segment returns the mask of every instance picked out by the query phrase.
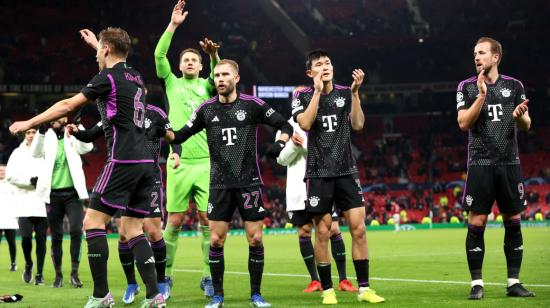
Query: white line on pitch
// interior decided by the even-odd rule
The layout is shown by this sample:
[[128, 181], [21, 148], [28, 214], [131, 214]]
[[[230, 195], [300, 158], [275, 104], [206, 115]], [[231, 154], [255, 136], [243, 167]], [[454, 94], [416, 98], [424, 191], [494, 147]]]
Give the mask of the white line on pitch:
[[[457, 281], [435, 280], [406, 279], [404, 278], [390, 278], [370, 277], [369, 280], [390, 281], [408, 282], [417, 283], [424, 283], [447, 284], [453, 284], [470, 285], [470, 281]], [[289, 277], [304, 277], [309, 278], [309, 275], [299, 274], [277, 273], [265, 273], [264, 271], [263, 275], [266, 276]], [[186, 269], [174, 269], [174, 271], [181, 272], [198, 273], [202, 273], [204, 270]], [[249, 273], [245, 272], [225, 271], [224, 274], [243, 275], [249, 275]], [[550, 285], [546, 284], [524, 284], [525, 286], [538, 287], [550, 287]], [[506, 286], [506, 283], [484, 282], [485, 285]], [[350, 279], [357, 279], [354, 277], [347, 277]], [[338, 278], [338, 276], [333, 276], [333, 278]]]

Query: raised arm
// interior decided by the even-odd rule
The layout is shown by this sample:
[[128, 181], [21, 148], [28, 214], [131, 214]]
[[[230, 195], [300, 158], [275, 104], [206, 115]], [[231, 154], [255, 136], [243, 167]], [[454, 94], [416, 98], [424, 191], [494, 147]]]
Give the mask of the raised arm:
[[461, 130], [466, 131], [472, 128], [478, 118], [484, 103], [487, 92], [487, 86], [485, 83], [484, 70], [482, 70], [478, 76], [477, 81], [477, 85], [479, 94], [475, 101], [467, 109], [463, 109], [458, 111], [458, 116], [457, 120]]
[[185, 1], [181, 0], [174, 6], [172, 13], [170, 22], [158, 42], [154, 52], [155, 60], [155, 64], [157, 77], [163, 79], [167, 78], [171, 71], [170, 63], [167, 58], [167, 54], [175, 31], [183, 22], [187, 18], [188, 12], [183, 10], [185, 5]]
[[313, 89], [314, 91], [311, 99], [305, 111], [301, 113], [296, 116], [296, 121], [300, 127], [305, 131], [309, 131], [311, 128], [316, 118], [321, 94], [323, 87], [322, 74], [318, 74], [313, 77], [314, 83]]
[[364, 74], [363, 70], [359, 69], [355, 69], [352, 74], [353, 80], [354, 80], [351, 86], [351, 108], [350, 117], [351, 125], [352, 129], [357, 131], [362, 129], [364, 125], [365, 119], [363, 111], [361, 105], [360, 97], [358, 92], [359, 88], [363, 82], [365, 74]]
[[88, 99], [81, 93], [79, 93], [70, 98], [59, 101], [53, 105], [45, 111], [34, 117], [28, 120], [24, 121], [18, 121], [13, 123], [9, 128], [11, 133], [14, 134], [25, 131], [31, 128], [54, 120], [67, 115], [71, 113], [88, 102]]
[[214, 79], [214, 68], [220, 60], [219, 53], [218, 55], [218, 50], [221, 46], [219, 44], [207, 38], [203, 39], [205, 40], [199, 42], [200, 45], [203, 51], [204, 52], [209, 55], [210, 59], [210, 69], [209, 80], [213, 85]]

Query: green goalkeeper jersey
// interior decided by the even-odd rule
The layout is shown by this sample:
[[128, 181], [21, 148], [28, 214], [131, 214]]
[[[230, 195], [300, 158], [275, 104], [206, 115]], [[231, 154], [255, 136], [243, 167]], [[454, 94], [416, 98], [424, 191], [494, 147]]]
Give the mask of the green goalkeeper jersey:
[[[168, 101], [168, 117], [174, 130], [180, 130], [187, 122], [193, 113], [202, 102], [212, 97], [215, 92], [215, 87], [213, 81], [213, 68], [216, 64], [215, 60], [210, 63], [211, 72], [208, 79], [203, 78], [187, 79], [183, 77], [178, 78], [172, 73], [170, 64], [167, 58], [167, 54], [173, 35], [171, 32], [164, 32], [157, 45], [155, 51], [155, 56], [156, 74], [163, 83]], [[203, 130], [186, 141], [182, 146], [182, 152], [181, 157], [184, 159], [192, 159], [209, 158], [209, 153], [205, 131]]]

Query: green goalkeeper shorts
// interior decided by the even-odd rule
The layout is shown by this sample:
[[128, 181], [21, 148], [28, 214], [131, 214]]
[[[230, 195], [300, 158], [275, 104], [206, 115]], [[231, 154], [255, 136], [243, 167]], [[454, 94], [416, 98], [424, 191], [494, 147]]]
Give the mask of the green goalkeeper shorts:
[[180, 166], [176, 169], [173, 169], [173, 161], [169, 160], [167, 166], [167, 182], [166, 187], [167, 209], [168, 213], [186, 212], [189, 207], [190, 198], [194, 200], [198, 210], [203, 212], [207, 212], [207, 207], [209, 195], [210, 173], [210, 162], [208, 157], [204, 159], [187, 160], [182, 159]]

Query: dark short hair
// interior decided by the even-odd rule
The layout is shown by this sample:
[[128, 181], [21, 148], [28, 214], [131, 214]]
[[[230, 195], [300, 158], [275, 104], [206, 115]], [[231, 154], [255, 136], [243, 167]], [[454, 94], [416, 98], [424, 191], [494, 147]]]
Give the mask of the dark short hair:
[[99, 32], [99, 39], [102, 43], [110, 46], [114, 54], [127, 58], [131, 43], [130, 37], [126, 31], [120, 28], [114, 27], [109, 27]]
[[322, 57], [326, 57], [330, 58], [330, 57], [329, 53], [325, 50], [321, 49], [316, 49], [311, 51], [307, 54], [306, 61], [306, 70], [310, 70], [312, 66], [313, 61], [318, 59]]
[[482, 37], [477, 40], [476, 45], [482, 43], [486, 42], [490, 43], [491, 48], [490, 46], [491, 53], [500, 55], [497, 63], [500, 64], [502, 58], [503, 52], [501, 43], [494, 39], [489, 37]]
[[222, 65], [226, 64], [232, 66], [238, 75], [239, 71], [239, 67], [237, 62], [233, 60], [229, 59], [221, 59], [216, 65], [216, 67]]
[[197, 55], [199, 59], [199, 62], [202, 62], [202, 57], [200, 53], [197, 49], [191, 48], [186, 48], [188, 49], [184, 49], [180, 54], [180, 63], [182, 58], [184, 54], [188, 52], [193, 53]]

